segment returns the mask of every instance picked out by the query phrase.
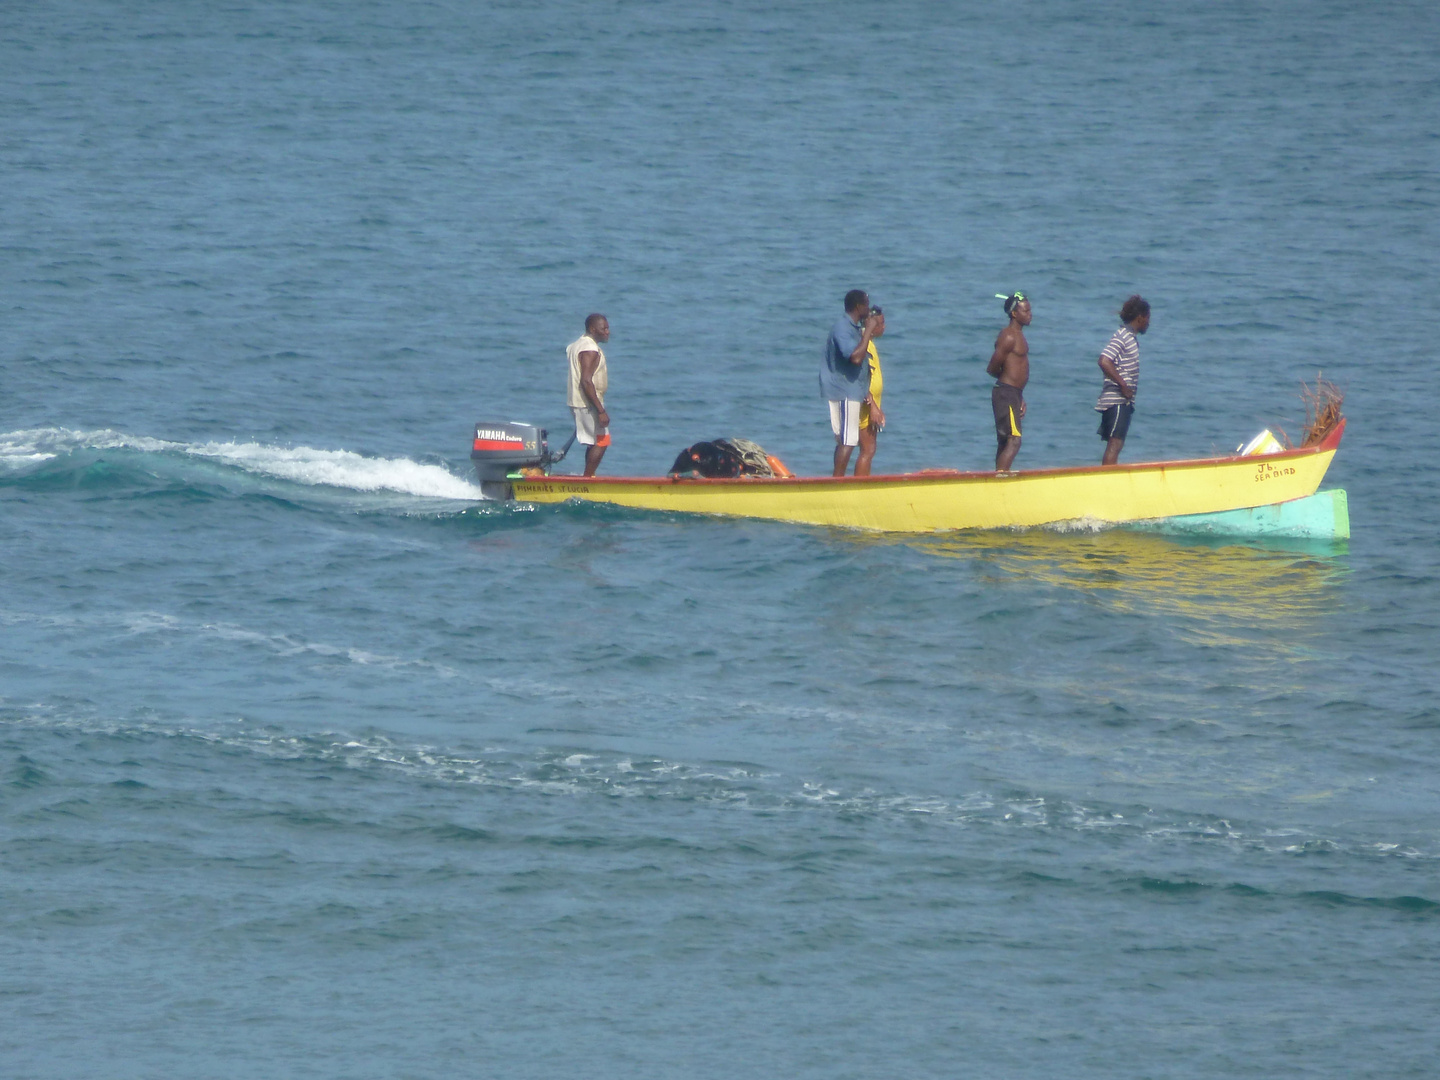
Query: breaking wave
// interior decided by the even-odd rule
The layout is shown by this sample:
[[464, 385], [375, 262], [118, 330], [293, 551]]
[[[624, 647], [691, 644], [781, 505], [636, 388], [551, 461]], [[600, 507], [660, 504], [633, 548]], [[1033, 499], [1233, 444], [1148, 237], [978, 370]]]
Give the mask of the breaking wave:
[[22, 474], [55, 459], [86, 451], [118, 450], [208, 460], [260, 476], [311, 486], [321, 486], [363, 492], [393, 492], [412, 496], [473, 502], [483, 499], [479, 486], [440, 464], [428, 464], [405, 458], [372, 457], [351, 451], [275, 446], [251, 442], [217, 441], [189, 443], [131, 435], [110, 429], [84, 431], [61, 428], [39, 428], [0, 433], [0, 475]]

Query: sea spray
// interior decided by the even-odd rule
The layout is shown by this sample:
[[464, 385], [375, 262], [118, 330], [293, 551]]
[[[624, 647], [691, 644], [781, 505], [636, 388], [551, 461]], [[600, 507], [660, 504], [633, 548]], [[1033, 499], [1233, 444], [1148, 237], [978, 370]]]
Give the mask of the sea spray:
[[473, 501], [483, 498], [479, 486], [438, 464], [427, 464], [406, 458], [370, 456], [347, 450], [320, 449], [306, 446], [282, 447], [253, 442], [215, 441], [191, 443], [131, 435], [111, 429], [77, 430], [62, 428], [42, 428], [0, 433], [0, 470], [13, 474], [77, 451], [127, 450], [145, 454], [183, 455], [210, 460], [254, 474], [312, 486], [324, 486], [363, 492], [392, 492], [426, 498]]

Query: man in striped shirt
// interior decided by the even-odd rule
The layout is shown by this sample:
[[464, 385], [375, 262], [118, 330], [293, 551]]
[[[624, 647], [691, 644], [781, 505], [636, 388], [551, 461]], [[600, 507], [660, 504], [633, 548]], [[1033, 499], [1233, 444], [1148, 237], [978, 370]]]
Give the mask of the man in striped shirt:
[[1131, 295], [1121, 308], [1120, 317], [1124, 325], [1116, 331], [1100, 355], [1098, 364], [1104, 375], [1102, 391], [1095, 407], [1101, 414], [1098, 435], [1107, 442], [1101, 462], [1106, 466], [1116, 464], [1130, 424], [1138, 382], [1139, 360], [1137, 336], [1146, 332], [1150, 321], [1150, 305], [1140, 295]]

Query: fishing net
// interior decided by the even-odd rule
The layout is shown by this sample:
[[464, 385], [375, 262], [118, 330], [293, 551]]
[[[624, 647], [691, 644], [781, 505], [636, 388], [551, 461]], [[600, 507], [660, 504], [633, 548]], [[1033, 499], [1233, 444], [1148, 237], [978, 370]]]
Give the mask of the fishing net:
[[718, 439], [694, 444], [680, 452], [668, 473], [673, 476], [698, 476], [716, 478], [747, 476], [770, 477], [776, 475], [769, 458], [762, 447], [748, 440], [738, 439]]
[[743, 439], [720, 440], [726, 443], [741, 457], [743, 475], [769, 476], [774, 475], [770, 460], [764, 449], [759, 444]]

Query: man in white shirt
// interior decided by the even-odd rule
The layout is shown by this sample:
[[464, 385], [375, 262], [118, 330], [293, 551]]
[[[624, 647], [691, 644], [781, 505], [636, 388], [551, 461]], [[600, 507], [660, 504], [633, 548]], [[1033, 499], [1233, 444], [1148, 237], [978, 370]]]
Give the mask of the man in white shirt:
[[609, 417], [604, 405], [604, 396], [608, 388], [608, 374], [606, 358], [599, 344], [609, 341], [610, 331], [606, 315], [596, 313], [587, 316], [584, 334], [566, 348], [569, 365], [568, 403], [575, 415], [577, 441], [586, 447], [585, 476], [594, 476], [611, 440], [608, 429]]

